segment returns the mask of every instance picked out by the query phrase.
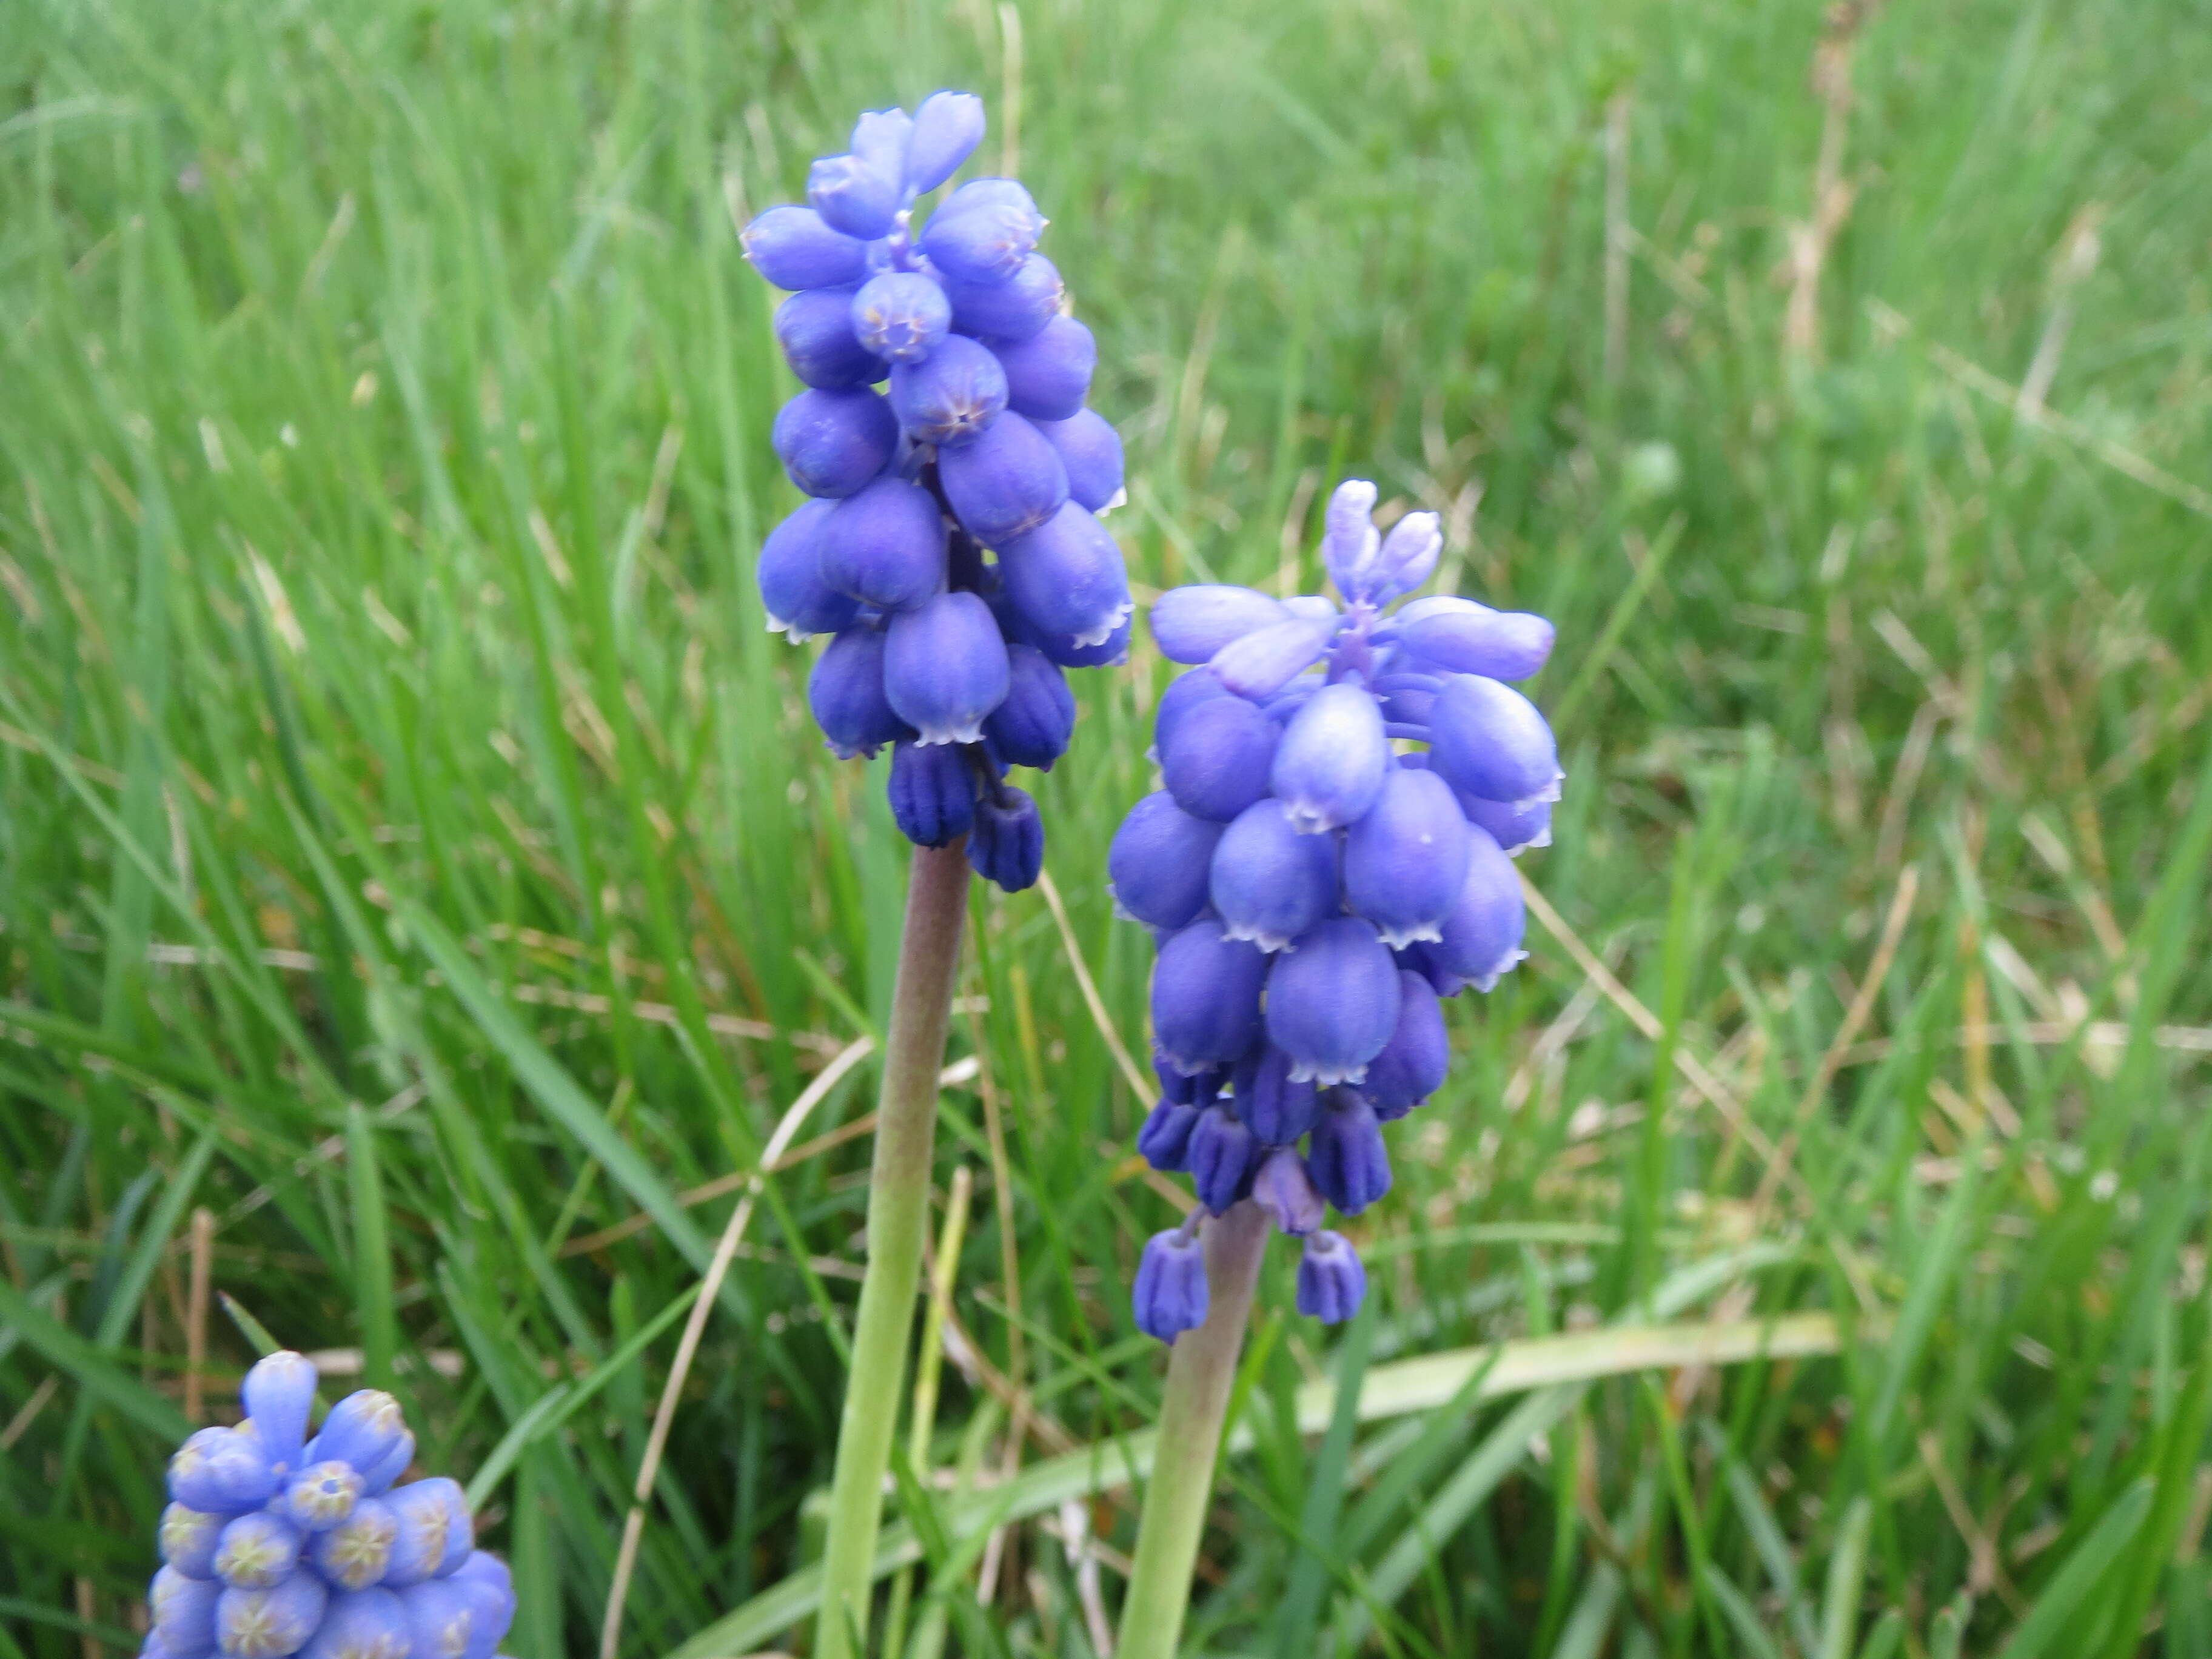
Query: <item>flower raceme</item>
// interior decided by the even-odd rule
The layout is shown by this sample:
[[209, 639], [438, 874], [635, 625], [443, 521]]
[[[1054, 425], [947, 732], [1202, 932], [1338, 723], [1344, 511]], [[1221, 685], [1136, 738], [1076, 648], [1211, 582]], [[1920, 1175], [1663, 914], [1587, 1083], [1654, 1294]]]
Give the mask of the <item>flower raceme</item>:
[[397, 1484], [415, 1455], [415, 1441], [391, 1395], [362, 1389], [337, 1402], [314, 1435], [308, 1434], [317, 1371], [301, 1354], [278, 1352], [257, 1363], [242, 1385], [248, 1417], [236, 1426], [203, 1429], [187, 1439], [168, 1464], [169, 1503], [158, 1526], [161, 1567], [149, 1589], [150, 1629], [140, 1659], [490, 1659], [511, 1624], [516, 1603], [506, 1565], [474, 1547], [473, 1523], [460, 1486], [442, 1477]]
[[894, 747], [889, 796], [900, 830], [917, 845], [941, 846], [965, 835], [970, 864], [1009, 892], [1034, 883], [1042, 863], [1042, 827], [1030, 796], [1005, 781], [1012, 765], [1048, 769], [1069, 743], [1076, 710], [1063, 671], [1123, 660], [1132, 606], [1120, 551], [1097, 518], [1121, 499], [1124, 458], [1115, 428], [1085, 404], [1097, 358], [1091, 331], [1069, 314], [1059, 270], [1036, 247], [1046, 222], [1024, 186], [1011, 179], [971, 179], [919, 218], [921, 200], [950, 181], [984, 135], [983, 104], [970, 94], [939, 91], [916, 109], [861, 115], [847, 154], [814, 162], [805, 204], [771, 207], [742, 233], [745, 255], [770, 283], [791, 291], [775, 312], [775, 337], [802, 389], [775, 417], [770, 441], [793, 483], [811, 498], [769, 533], [757, 574], [769, 627], [794, 641], [831, 635], [809, 679], [809, 703], [831, 750], [847, 758]]
[[1134, 1286], [1138, 1325], [1166, 1341], [1205, 1321], [1208, 1298], [1196, 1222], [1249, 1196], [1304, 1245], [1296, 1291], [1300, 1311], [1331, 1322], [1351, 1316], [1364, 1295], [1365, 1273], [1349, 1241], [1322, 1226], [1328, 1208], [1353, 1216], [1388, 1192], [1392, 1176], [1382, 1130], [1442, 1085], [1449, 1058], [1441, 1002], [1470, 985], [1486, 991], [1522, 957], [1523, 903], [1511, 856], [1549, 842], [1550, 807], [1563, 779], [1552, 733], [1536, 708], [1505, 682], [1534, 675], [1549, 656], [1553, 629], [1544, 618], [1440, 595], [1393, 604], [1429, 579], [1442, 544], [1436, 514], [1407, 514], [1383, 536], [1371, 525], [1374, 485], [1349, 480], [1329, 501], [1322, 554], [1337, 595], [1278, 599], [1253, 589], [1209, 584], [1166, 592], [1149, 618], [1163, 653], [1187, 666], [1159, 699], [1154, 732], [1162, 787], [1131, 809], [1109, 852], [1115, 903], [1159, 941], [1151, 1001], [1161, 1096], [1137, 1139], [1154, 1168], [1191, 1174], [1201, 1208], [1147, 1244]]

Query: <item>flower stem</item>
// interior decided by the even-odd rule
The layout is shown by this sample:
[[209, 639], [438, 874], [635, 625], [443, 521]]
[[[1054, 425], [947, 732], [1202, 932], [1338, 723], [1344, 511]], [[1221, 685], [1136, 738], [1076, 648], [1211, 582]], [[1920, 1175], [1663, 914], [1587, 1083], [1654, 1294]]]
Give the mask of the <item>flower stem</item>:
[[1268, 1218], [1261, 1206], [1247, 1199], [1205, 1224], [1202, 1235], [1209, 1288], [1209, 1314], [1204, 1324], [1178, 1338], [1171, 1352], [1152, 1481], [1146, 1498], [1120, 1632], [1119, 1659], [1173, 1659], [1185, 1615], [1231, 1393], [1268, 1230]]
[[860, 1299], [833, 1478], [816, 1650], [819, 1659], [860, 1659], [865, 1650], [885, 1474], [896, 1424], [926, 1231], [936, 1104], [970, 874], [963, 843], [916, 849], [914, 856], [884, 1063], [866, 1224], [867, 1262]]

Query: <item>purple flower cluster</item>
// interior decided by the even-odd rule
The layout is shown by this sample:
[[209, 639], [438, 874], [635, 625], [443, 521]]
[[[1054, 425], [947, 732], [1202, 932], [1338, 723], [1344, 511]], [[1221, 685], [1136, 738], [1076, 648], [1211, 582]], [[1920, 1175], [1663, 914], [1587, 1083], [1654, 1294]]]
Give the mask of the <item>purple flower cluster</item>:
[[307, 1431], [318, 1374], [305, 1357], [288, 1351], [264, 1357], [242, 1385], [247, 1417], [235, 1427], [204, 1428], [187, 1439], [168, 1464], [169, 1504], [158, 1528], [162, 1566], [149, 1587], [150, 1629], [140, 1659], [491, 1659], [511, 1623], [516, 1603], [506, 1565], [474, 1547], [474, 1526], [460, 1486], [444, 1477], [395, 1485], [413, 1459], [416, 1442], [390, 1394], [358, 1390], [334, 1406], [312, 1438]]
[[974, 95], [939, 91], [918, 107], [862, 114], [847, 153], [813, 163], [806, 205], [769, 208], [743, 232], [745, 255], [771, 283], [793, 291], [775, 312], [775, 334], [803, 389], [776, 416], [772, 442], [793, 483], [811, 498], [769, 533], [757, 572], [770, 626], [793, 640], [834, 635], [810, 677], [809, 702], [831, 750], [845, 757], [895, 746], [888, 793], [900, 830], [919, 846], [942, 846], [963, 835], [975, 869], [1011, 892], [1034, 883], [1042, 863], [1042, 830], [1033, 800], [1004, 779], [1012, 764], [1048, 769], [1067, 747], [1076, 709], [1062, 670], [1123, 660], [1132, 606], [1118, 546], [1097, 518], [1121, 495], [1122, 447], [1111, 425], [1084, 404], [1097, 357], [1091, 331], [1068, 314], [1059, 271], [1036, 247], [1046, 222], [1018, 181], [987, 177], [960, 185], [917, 225], [916, 201], [946, 183], [983, 137], [984, 107]]
[[1297, 1281], [1299, 1310], [1330, 1322], [1349, 1317], [1363, 1299], [1365, 1273], [1350, 1243], [1322, 1225], [1328, 1207], [1355, 1215], [1387, 1192], [1393, 1180], [1381, 1126], [1410, 1112], [1444, 1081], [1449, 1050], [1440, 1002], [1469, 985], [1486, 991], [1522, 957], [1523, 902], [1510, 854], [1549, 842], [1550, 807], [1563, 778], [1552, 732], [1534, 706], [1505, 683], [1534, 675], [1550, 654], [1554, 629], [1546, 619], [1439, 595], [1385, 609], [1429, 579], [1442, 545], [1435, 514], [1407, 514], [1382, 537], [1371, 524], [1375, 486], [1350, 480], [1328, 506], [1322, 558], [1344, 605], [1316, 594], [1280, 600], [1251, 588], [1215, 585], [1178, 587], [1161, 596], [1150, 621], [1163, 653], [1188, 665], [1159, 700], [1154, 732], [1162, 787], [1137, 803], [1117, 831], [1109, 857], [1116, 904], [1158, 940], [1151, 1006], [1162, 1096], [1139, 1134], [1138, 1147], [1156, 1169], [1191, 1174], [1201, 1207], [1147, 1243], [1134, 1285], [1137, 1323], [1164, 1340], [1204, 1322], [1209, 1300], [1196, 1223], [1249, 1196], [1305, 1245]]

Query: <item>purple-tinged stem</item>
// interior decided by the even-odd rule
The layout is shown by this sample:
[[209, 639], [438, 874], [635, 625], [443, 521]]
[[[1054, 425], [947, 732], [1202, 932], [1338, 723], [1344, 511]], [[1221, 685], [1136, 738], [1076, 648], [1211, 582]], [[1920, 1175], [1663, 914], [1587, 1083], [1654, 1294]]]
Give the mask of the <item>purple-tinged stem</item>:
[[963, 840], [941, 848], [918, 848], [915, 852], [884, 1061], [866, 1222], [867, 1260], [857, 1315], [833, 1478], [816, 1648], [818, 1659], [859, 1659], [865, 1654], [885, 1474], [897, 1424], [927, 1225], [936, 1108], [970, 873]]
[[1267, 1215], [1249, 1199], [1204, 1224], [1202, 1234], [1209, 1290], [1209, 1313], [1204, 1325], [1177, 1338], [1171, 1351], [1152, 1478], [1145, 1499], [1132, 1574], [1121, 1615], [1117, 1659], [1174, 1659], [1189, 1597], [1193, 1572], [1212, 1492], [1225, 1416], [1269, 1229]]

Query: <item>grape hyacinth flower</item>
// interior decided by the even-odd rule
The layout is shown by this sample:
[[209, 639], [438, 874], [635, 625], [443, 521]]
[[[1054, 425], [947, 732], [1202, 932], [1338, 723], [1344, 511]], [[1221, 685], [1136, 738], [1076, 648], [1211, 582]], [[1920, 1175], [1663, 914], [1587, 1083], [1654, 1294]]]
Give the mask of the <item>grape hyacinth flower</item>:
[[[1511, 854], [1549, 842], [1549, 808], [1563, 780], [1551, 731], [1535, 706], [1505, 682], [1532, 676], [1548, 658], [1553, 630], [1545, 619], [1443, 595], [1395, 603], [1429, 579], [1442, 544], [1435, 514], [1407, 514], [1383, 536], [1371, 524], [1375, 486], [1351, 480], [1329, 501], [1322, 556], [1338, 595], [1284, 599], [1218, 583], [1164, 592], [1150, 618], [1163, 653], [1188, 666], [1160, 698], [1154, 730], [1163, 788], [1137, 803], [1115, 836], [1108, 861], [1118, 908], [1156, 933], [1152, 1016], [1163, 1093], [1138, 1139], [1154, 1168], [1192, 1175], [1203, 1211], [1218, 1216], [1248, 1195], [1304, 1249], [1297, 1288], [1299, 1311], [1332, 1323], [1350, 1317], [1363, 1299], [1366, 1278], [1350, 1241], [1322, 1226], [1327, 1207], [1353, 1216], [1388, 1192], [1392, 1176], [1382, 1132], [1441, 1086], [1449, 1058], [1441, 1002], [1470, 985], [1486, 991], [1522, 957], [1522, 901]], [[1134, 1285], [1138, 1327], [1168, 1341], [1204, 1322], [1210, 1304], [1193, 1218], [1146, 1245]]]
[[262, 1358], [246, 1376], [241, 1394], [248, 1416], [236, 1426], [202, 1429], [186, 1440], [168, 1465], [169, 1503], [158, 1528], [161, 1567], [149, 1589], [149, 1632], [140, 1659], [491, 1659], [511, 1625], [516, 1604], [507, 1566], [474, 1547], [474, 1526], [460, 1486], [441, 1476], [399, 1484], [416, 1445], [391, 1395], [366, 1389], [343, 1398], [309, 1436], [317, 1371], [301, 1354], [282, 1351]]
[[1015, 179], [970, 179], [926, 210], [922, 200], [947, 184], [984, 136], [984, 107], [973, 95], [939, 91], [914, 112], [874, 111], [859, 118], [848, 153], [814, 162], [805, 204], [770, 207], [742, 233], [745, 256], [772, 285], [791, 291], [775, 312], [775, 338], [803, 389], [776, 416], [771, 441], [793, 484], [811, 497], [769, 533], [757, 569], [769, 627], [793, 640], [831, 636], [810, 678], [809, 701], [831, 750], [843, 758], [895, 749], [890, 791], [896, 822], [917, 846], [939, 847], [963, 836], [973, 869], [1011, 892], [1034, 883], [1041, 867], [1043, 828], [1027, 794], [1004, 781], [1010, 765], [1048, 769], [1068, 745], [1074, 714], [1063, 671], [1122, 661], [1132, 605], [1119, 549], [1097, 519], [1121, 499], [1122, 449], [1112, 427], [1085, 404], [1098, 354], [1091, 331], [1072, 316], [1060, 271], [1036, 247], [1047, 221]]

